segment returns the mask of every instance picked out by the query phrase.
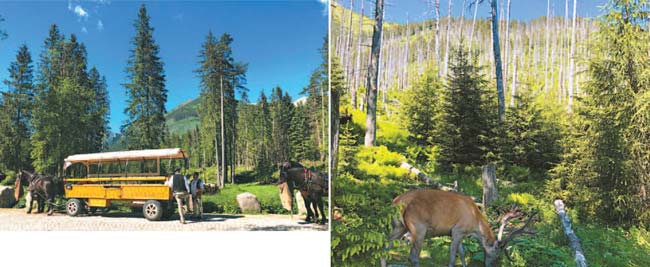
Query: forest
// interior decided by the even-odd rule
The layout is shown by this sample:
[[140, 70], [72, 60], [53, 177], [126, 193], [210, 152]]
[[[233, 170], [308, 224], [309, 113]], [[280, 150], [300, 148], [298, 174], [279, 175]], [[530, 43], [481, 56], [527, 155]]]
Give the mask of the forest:
[[[52, 24], [40, 50], [23, 45], [17, 49], [15, 60], [7, 69], [9, 78], [2, 82], [6, 87], [0, 100], [0, 170], [11, 178], [4, 182], [11, 183], [17, 170], [31, 170], [63, 177], [63, 159], [69, 155], [94, 152], [181, 147], [190, 155], [189, 170], [202, 172], [207, 181], [222, 187], [227, 183], [269, 183], [276, 180], [277, 163], [289, 160], [299, 161], [308, 166], [324, 169], [327, 154], [326, 135], [327, 86], [326, 41], [320, 50], [324, 57], [321, 65], [313, 71], [308, 84], [300, 93], [306, 97], [300, 101], [294, 101], [287, 91], [278, 86], [253, 98], [256, 102], [250, 102], [246, 85], [247, 63], [236, 61], [232, 51], [236, 38], [227, 33], [218, 36], [208, 31], [201, 47], [197, 47], [194, 73], [200, 82], [200, 93], [191, 112], [173, 111], [175, 117], [191, 117], [199, 122], [181, 131], [171, 131], [168, 126], [171, 119], [165, 107], [168, 97], [165, 68], [145, 4], [135, 14], [129, 61], [125, 63], [125, 83], [108, 85], [100, 69], [88, 65], [89, 57], [85, 45], [73, 34], [67, 36], [57, 24]], [[110, 129], [108, 89], [122, 91], [128, 96], [124, 113], [128, 116], [119, 129]], [[0, 42], [12, 33], [5, 30], [0, 16]], [[2, 47], [4, 52], [14, 49]], [[33, 53], [38, 53], [38, 58], [33, 59]]]
[[[650, 248], [650, 199], [646, 191], [650, 185], [648, 119], [649, 98], [648, 29], [650, 2], [642, 0], [613, 0], [604, 5], [601, 16], [589, 18], [575, 15], [581, 6], [593, 4], [582, 1], [546, 1], [546, 15], [525, 21], [512, 20], [510, 9], [523, 1], [430, 1], [432, 19], [401, 24], [383, 20], [396, 2], [341, 0], [332, 2], [332, 37], [331, 88], [333, 112], [340, 113], [333, 122], [333, 184], [332, 264], [338, 266], [377, 266], [383, 256], [391, 264], [408, 265], [409, 242], [395, 242], [394, 249], [386, 250], [393, 220], [399, 216], [399, 207], [391, 205], [395, 197], [412, 189], [433, 187], [423, 176], [448, 189], [457, 183], [458, 191], [480, 202], [484, 192], [483, 167], [494, 166], [498, 199], [482, 207], [493, 229], [498, 226], [499, 215], [515, 204], [527, 212], [539, 211], [538, 217], [533, 224], [536, 234], [522, 236], [510, 249], [512, 261], [501, 259], [501, 266], [573, 266], [578, 264], [553, 201], [563, 200], [587, 261], [591, 266], [649, 266], [650, 258], [645, 252]], [[423, 266], [443, 266], [449, 262], [450, 237], [426, 239], [420, 261]], [[469, 266], [483, 266], [484, 252], [478, 240], [467, 238], [463, 241]], [[458, 14], [440, 14], [440, 5], [463, 5]], [[489, 5], [491, 12], [488, 18], [477, 18], [478, 5]]]

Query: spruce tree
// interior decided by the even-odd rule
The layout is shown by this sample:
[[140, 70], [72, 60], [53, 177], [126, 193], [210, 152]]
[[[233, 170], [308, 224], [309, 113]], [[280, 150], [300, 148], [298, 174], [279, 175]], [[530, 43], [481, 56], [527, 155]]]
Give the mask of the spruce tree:
[[125, 135], [128, 149], [138, 149], [159, 148], [164, 142], [167, 130], [165, 118], [166, 109], [165, 104], [167, 100], [167, 90], [165, 86], [165, 76], [162, 61], [158, 55], [159, 47], [153, 38], [154, 29], [150, 24], [150, 18], [143, 3], [139, 10], [138, 17], [134, 23], [136, 34], [132, 40], [133, 48], [126, 68], [128, 83], [124, 85], [127, 90], [128, 100], [125, 112], [129, 117], [122, 127], [122, 131]]
[[291, 148], [289, 138], [289, 131], [291, 127], [291, 121], [293, 114], [293, 104], [289, 95], [284, 93], [278, 85], [273, 91], [270, 105], [272, 140], [272, 163], [281, 163], [290, 160]]
[[201, 128], [206, 143], [210, 143], [215, 155], [217, 170], [217, 181], [222, 185], [227, 173], [228, 166], [230, 166], [230, 176], [232, 182], [234, 167], [234, 152], [236, 140], [237, 102], [235, 98], [235, 91], [244, 91], [246, 65], [233, 59], [231, 45], [234, 39], [228, 34], [223, 34], [217, 42], [215, 35], [209, 32], [199, 54], [200, 62], [200, 68], [195, 71], [201, 80], [202, 96], [204, 100], [199, 108], [199, 114], [201, 118]]
[[607, 14], [601, 17], [599, 22], [600, 30], [595, 36], [587, 73], [589, 77], [584, 87], [585, 96], [574, 104], [577, 115], [572, 122], [570, 134], [565, 141], [567, 151], [562, 162], [553, 172], [560, 178], [570, 197], [569, 201], [575, 203], [583, 215], [596, 216], [606, 222], [615, 222], [627, 224], [641, 222], [647, 224], [650, 219], [650, 198], [647, 191], [650, 187], [649, 151], [650, 147], [648, 105], [650, 58], [647, 52], [650, 48], [650, 39], [644, 26], [650, 18], [643, 6], [648, 4], [641, 5], [636, 1], [616, 1], [607, 6]]
[[403, 120], [409, 133], [408, 139], [414, 154], [416, 160], [422, 162], [427, 161], [434, 148], [436, 133], [436, 124], [440, 119], [442, 84], [434, 68], [428, 68], [412, 85], [402, 96], [401, 102], [403, 103], [402, 108]]
[[94, 67], [92, 67], [88, 74], [89, 78], [90, 87], [93, 91], [94, 97], [94, 102], [92, 103], [91, 110], [90, 133], [89, 137], [91, 145], [90, 146], [91, 151], [99, 152], [105, 148], [105, 142], [110, 132], [109, 123], [109, 101], [107, 89], [106, 78], [100, 75], [99, 71]]
[[4, 80], [4, 84], [8, 87], [8, 91], [3, 93], [2, 98], [0, 128], [4, 129], [0, 133], [0, 151], [3, 151], [0, 157], [0, 162], [3, 162], [7, 168], [14, 170], [23, 169], [29, 169], [31, 165], [30, 161], [31, 146], [29, 140], [32, 131], [31, 122], [34, 97], [33, 70], [31, 55], [26, 45], [22, 45], [19, 49], [15, 61], [11, 63], [8, 69], [9, 75], [9, 79]]
[[483, 164], [487, 153], [490, 149], [490, 138], [493, 134], [491, 130], [494, 120], [494, 113], [491, 108], [491, 101], [486, 90], [487, 83], [476, 60], [478, 52], [474, 52], [474, 62], [470, 61], [469, 54], [461, 45], [453, 52], [448, 80], [442, 99], [442, 113], [439, 126], [435, 127], [438, 132], [437, 136], [440, 149], [440, 161], [443, 165], [458, 164], [464, 165]]

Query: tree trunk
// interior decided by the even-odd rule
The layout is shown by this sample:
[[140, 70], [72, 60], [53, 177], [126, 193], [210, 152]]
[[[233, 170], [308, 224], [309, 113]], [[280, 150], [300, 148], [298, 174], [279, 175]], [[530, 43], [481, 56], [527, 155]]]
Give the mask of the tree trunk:
[[[448, 2], [448, 12], [446, 28], [445, 52], [444, 61], [443, 72], [443, 76], [446, 76], [448, 72], [448, 68], [449, 50], [450, 36], [450, 32], [452, 17], [451, 18], [452, 1], [450, 0]], [[460, 18], [461, 21], [464, 18]]]
[[371, 63], [369, 67], [369, 73], [367, 83], [368, 92], [367, 109], [366, 132], [364, 141], [364, 145], [368, 147], [370, 146], [374, 146], [376, 141], [376, 121], [378, 74], [379, 56], [381, 49], [381, 36], [383, 21], [383, 10], [384, 0], [376, 0], [375, 17], [375, 23], [373, 31], [373, 35], [371, 53]]
[[518, 48], [517, 39], [519, 38], [515, 38], [513, 54], [513, 62], [512, 64], [513, 68], [512, 72], [513, 72], [512, 76], [511, 85], [511, 92], [510, 107], [514, 107], [515, 103], [516, 93], [517, 73], [517, 58]]
[[577, 0], [574, 0], [573, 7], [573, 17], [571, 35], [571, 48], [569, 56], [569, 62], [568, 85], [568, 112], [572, 114], [573, 99], [574, 95], [573, 88], [574, 84], [575, 66], [574, 53], [575, 55], [576, 31], [576, 18]]
[[354, 1], [350, 0], [350, 13], [348, 25], [348, 35], [346, 44], [345, 48], [344, 48], [346, 52], [345, 55], [346, 55], [344, 59], [345, 65], [344, 64], [345, 72], [346, 84], [348, 85], [346, 88], [350, 89], [351, 80], [350, 67], [351, 57], [352, 59], [351, 53], [351, 49], [353, 41], [352, 39], [353, 35], [353, 17]]
[[[339, 132], [340, 116], [339, 117], [340, 93], [339, 88], [332, 88], [329, 95], [330, 107], [330, 141], [329, 145], [330, 155], [329, 159], [330, 161], [330, 169], [329, 171], [332, 184], [337, 177], [338, 165]], [[328, 77], [332, 77], [331, 68], [330, 68]], [[334, 196], [333, 187], [330, 191], [330, 194]], [[330, 89], [331, 87], [331, 79], [330, 82]]]
[[579, 240], [575, 233], [572, 229], [570, 220], [566, 212], [564, 204], [562, 200], [558, 199], [554, 201], [555, 208], [563, 227], [564, 232], [569, 240], [569, 245], [573, 250], [575, 254], [575, 259], [577, 267], [588, 267], [587, 262]]
[[441, 69], [440, 44], [440, 0], [435, 0], [435, 14], [436, 18], [435, 23], [435, 47], [436, 65], [438, 68], [439, 77], [441, 74]]
[[546, 40], [545, 61], [545, 65], [544, 92], [548, 92], [548, 84], [549, 60], [550, 30], [550, 0], [547, 0], [547, 5], [546, 26]]
[[503, 79], [501, 57], [500, 53], [499, 36], [497, 0], [491, 0], [492, 25], [493, 47], [493, 51], [495, 68], [496, 82], [498, 98], [498, 112], [500, 121], [503, 122], [505, 119], [505, 97], [503, 89]]
[[362, 37], [363, 29], [364, 7], [364, 0], [362, 0], [360, 10], [359, 29], [358, 38], [357, 55], [356, 59], [355, 78], [355, 82], [354, 86], [351, 91], [351, 106], [356, 109], [357, 105], [357, 91], [359, 84], [359, 80], [361, 69]]
[[498, 190], [496, 180], [496, 167], [492, 163], [487, 165], [483, 166], [482, 176], [483, 192], [483, 204], [485, 208], [489, 207], [491, 203], [492, 203], [498, 199]]
[[420, 170], [405, 162], [401, 162], [400, 168], [408, 170], [409, 172], [414, 174], [420, 179], [424, 181], [428, 184], [433, 185], [440, 189], [440, 190], [457, 192], [458, 190], [457, 182], [455, 182], [454, 187], [450, 187], [434, 180], [432, 178], [425, 174], [420, 171]]
[[[479, 0], [476, 0], [474, 4], [474, 13], [472, 22], [472, 26], [470, 34], [470, 39], [468, 44], [470, 53], [471, 53], [472, 48], [472, 44], [474, 35], [476, 19], [478, 10]], [[490, 0], [493, 1], [495, 0]]]
[[504, 56], [504, 86], [507, 86], [507, 79], [509, 71], [509, 66], [508, 68], [509, 60], [509, 56], [510, 40], [509, 35], [510, 29], [509, 25], [510, 19], [510, 12], [511, 0], [507, 0], [506, 13], [504, 14], [505, 18], [505, 27]]
[[224, 186], [225, 182], [225, 171], [226, 167], [225, 152], [225, 138], [224, 107], [224, 102], [223, 97], [224, 99], [223, 84], [223, 76], [221, 76], [220, 79], [220, 114], [221, 119], [220, 123], [221, 127], [220, 131], [221, 133], [221, 139], [222, 143], [221, 146], [221, 179], [220, 183], [222, 187]]

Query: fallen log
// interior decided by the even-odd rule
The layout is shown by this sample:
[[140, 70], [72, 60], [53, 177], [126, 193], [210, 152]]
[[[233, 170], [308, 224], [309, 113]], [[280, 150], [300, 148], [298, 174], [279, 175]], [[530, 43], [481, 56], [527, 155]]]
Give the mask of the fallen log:
[[562, 200], [557, 199], [553, 202], [556, 208], [556, 212], [561, 220], [564, 232], [569, 240], [570, 247], [574, 250], [575, 254], [575, 260], [578, 267], [587, 267], [588, 265], [578, 238], [575, 233], [572, 229], [570, 220], [566, 213], [565, 206]]
[[451, 187], [443, 184], [434, 180], [430, 177], [425, 174], [418, 169], [409, 164], [405, 162], [402, 162], [400, 166], [400, 167], [404, 169], [409, 170], [410, 173], [414, 173], [419, 179], [424, 180], [427, 184], [436, 186], [438, 188], [444, 191], [449, 191], [458, 192], [458, 185], [456, 180], [454, 183], [454, 187]]

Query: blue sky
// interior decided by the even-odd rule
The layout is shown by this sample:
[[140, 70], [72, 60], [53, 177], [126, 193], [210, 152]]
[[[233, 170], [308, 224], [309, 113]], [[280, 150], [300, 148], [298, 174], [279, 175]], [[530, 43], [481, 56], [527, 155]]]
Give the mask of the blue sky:
[[[227, 32], [234, 37], [233, 50], [235, 59], [249, 64], [247, 75], [250, 101], [256, 101], [262, 89], [268, 94], [276, 84], [288, 91], [294, 99], [299, 97], [299, 93], [308, 83], [310, 74], [321, 62], [319, 50], [327, 33], [327, 15], [324, 11], [325, 6], [320, 0], [268, 1], [183, 1], [145, 2], [154, 30], [154, 37], [160, 47], [160, 56], [165, 64], [166, 86], [169, 91], [167, 106], [168, 112], [182, 102], [195, 98], [199, 95], [199, 80], [193, 72], [198, 66], [198, 53], [208, 31], [212, 30], [217, 36]], [[56, 23], [67, 37], [72, 33], [87, 46], [89, 66], [96, 66], [101, 74], [106, 75], [111, 103], [111, 131], [119, 131], [119, 127], [126, 118], [123, 112], [126, 102], [126, 93], [122, 84], [126, 82], [125, 68], [132, 46], [130, 42], [135, 33], [133, 26], [141, 1], [0, 1], [0, 15], [6, 19], [0, 25], [9, 35], [7, 39], [0, 42], [0, 81], [8, 77], [7, 67], [15, 58], [16, 51], [21, 44], [27, 44], [35, 62], [35, 67], [50, 25]], [[6, 90], [6, 86], [0, 83], [0, 90]]]
[[[405, 23], [408, 17], [410, 21], [419, 21], [434, 18], [434, 14], [429, 3], [433, 0], [385, 0], [385, 19], [390, 22]], [[547, 5], [547, 0], [511, 0], [511, 18], [518, 20], [528, 20], [546, 15]], [[577, 12], [579, 16], [584, 16], [595, 17], [601, 13], [600, 6], [608, 2], [606, 0], [577, 0]], [[556, 15], [564, 16], [565, 0], [551, 0], [551, 5], [554, 10]], [[484, 3], [479, 5], [477, 17], [482, 18], [486, 18], [490, 16], [489, 0], [484, 0]], [[461, 15], [461, 7], [464, 0], [452, 0], [452, 16], [457, 17]], [[364, 0], [364, 7], [366, 16], [372, 15], [371, 11], [374, 10], [374, 1]], [[447, 16], [448, 4], [448, 0], [440, 0], [440, 10], [441, 16]], [[354, 0], [354, 10], [359, 12], [361, 0]], [[341, 3], [346, 7], [350, 7], [350, 0], [336, 0]], [[473, 9], [465, 9], [465, 16], [469, 17], [473, 16]], [[572, 15], [573, 0], [569, 0], [569, 15]], [[474, 2], [474, 0], [465, 0], [467, 3]]]

